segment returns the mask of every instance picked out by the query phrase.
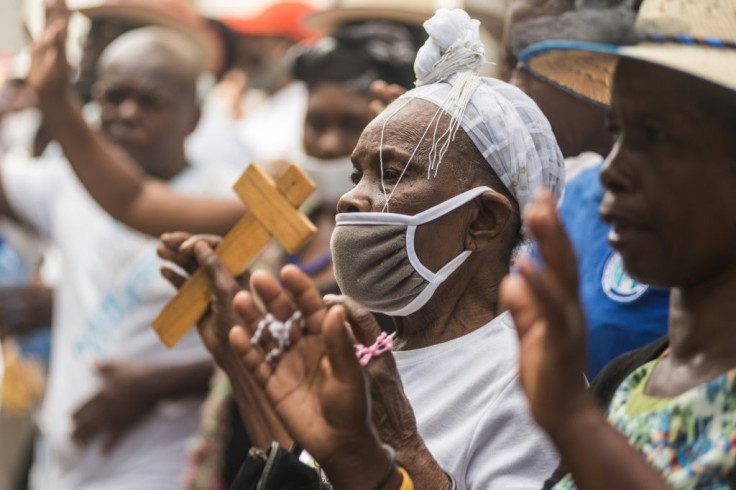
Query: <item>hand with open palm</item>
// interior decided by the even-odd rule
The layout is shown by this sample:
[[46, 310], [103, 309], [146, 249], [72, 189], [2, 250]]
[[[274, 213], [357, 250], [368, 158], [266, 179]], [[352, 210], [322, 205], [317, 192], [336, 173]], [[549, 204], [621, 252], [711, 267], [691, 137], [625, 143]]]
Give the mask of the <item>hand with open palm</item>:
[[327, 309], [314, 283], [295, 266], [285, 266], [281, 273], [282, 287], [276, 279], [264, 272], [255, 272], [251, 279], [251, 291], [259, 297], [266, 310], [279, 321], [286, 322], [298, 309], [304, 319], [303, 328], [296, 324], [292, 326], [290, 334], [291, 346], [280, 355], [276, 362], [267, 362], [266, 354], [276, 343], [266, 332], [259, 344], [254, 344], [251, 337], [264, 317], [250, 292], [244, 291], [236, 296], [234, 304], [246, 326], [233, 328], [230, 335], [231, 345], [240, 352], [244, 362], [263, 386], [270, 401], [292, 437], [319, 462], [336, 488], [374, 488], [388, 467], [389, 461], [370, 422], [370, 408], [366, 380], [355, 356], [352, 337], [345, 323], [346, 313], [342, 304]]
[[544, 266], [536, 267], [530, 258], [523, 259], [518, 263], [519, 273], [508, 276], [501, 286], [501, 301], [512, 313], [520, 337], [520, 377], [534, 416], [538, 423], [552, 435], [564, 429], [565, 421], [582, 410], [594, 408], [594, 403], [586, 389], [584, 379], [585, 353], [585, 322], [578, 294], [577, 264], [573, 248], [560, 221], [551, 194], [543, 193], [524, 212], [524, 223], [536, 241]]
[[[50, 97], [57, 96], [67, 90], [69, 86], [69, 67], [66, 54], [66, 44], [69, 13], [65, 0], [47, 0], [46, 5], [46, 23], [43, 33], [31, 43], [31, 63], [26, 80], [28, 84], [42, 99], [46, 96]], [[31, 38], [30, 31], [26, 33]]]

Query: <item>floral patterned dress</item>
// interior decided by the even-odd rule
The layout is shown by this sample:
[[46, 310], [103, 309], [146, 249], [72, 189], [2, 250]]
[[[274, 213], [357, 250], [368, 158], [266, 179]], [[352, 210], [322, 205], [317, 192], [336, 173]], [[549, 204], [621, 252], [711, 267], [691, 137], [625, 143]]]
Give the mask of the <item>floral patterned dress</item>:
[[[663, 398], [646, 395], [644, 390], [658, 359], [635, 370], [619, 387], [609, 407], [608, 419], [623, 434], [628, 437], [630, 444], [642, 453], [650, 464], [659, 471], [670, 487], [677, 489], [730, 489], [728, 478], [736, 463], [736, 368], [705, 384], [700, 385], [673, 398]], [[558, 489], [572, 489], [576, 486], [569, 474], [553, 488]]]

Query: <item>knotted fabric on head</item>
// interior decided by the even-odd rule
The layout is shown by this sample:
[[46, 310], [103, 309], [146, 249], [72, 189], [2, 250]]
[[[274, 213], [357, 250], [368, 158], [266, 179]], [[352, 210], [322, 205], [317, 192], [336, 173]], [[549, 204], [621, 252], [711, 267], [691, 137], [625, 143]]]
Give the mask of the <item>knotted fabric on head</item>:
[[[495, 79], [480, 76], [479, 72], [485, 61], [484, 50], [479, 38], [479, 23], [462, 10], [440, 9], [424, 26], [430, 37], [419, 51], [415, 62], [416, 88], [403, 95], [386, 110], [391, 112], [386, 122], [412, 99], [423, 99], [439, 107], [426, 132], [432, 139], [432, 148], [429, 154], [428, 176], [436, 175], [443, 157], [460, 126], [465, 131], [496, 174], [515, 198], [521, 208], [531, 201], [536, 190], [547, 187], [558, 201], [563, 190], [565, 174], [563, 158], [548, 121], [536, 104], [520, 90], [513, 86]], [[452, 118], [447, 131], [438, 131], [439, 121], [448, 114]]]

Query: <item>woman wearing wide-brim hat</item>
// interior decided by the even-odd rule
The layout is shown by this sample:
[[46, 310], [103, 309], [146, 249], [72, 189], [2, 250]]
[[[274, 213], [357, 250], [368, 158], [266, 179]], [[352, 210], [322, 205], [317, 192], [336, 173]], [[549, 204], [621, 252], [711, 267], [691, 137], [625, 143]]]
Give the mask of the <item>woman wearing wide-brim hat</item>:
[[638, 368], [619, 385], [604, 418], [578, 376], [584, 361], [584, 321], [577, 293], [575, 258], [549, 198], [542, 197], [525, 212], [525, 224], [537, 240], [545, 265], [538, 269], [528, 261], [520, 263], [520, 274], [505, 280], [501, 295], [511, 309], [521, 338], [521, 377], [536, 420], [548, 432], [571, 473], [555, 485], [556, 489], [580, 488], [595, 489], [734, 488], [736, 481], [736, 334], [732, 321], [736, 312], [736, 219], [732, 210], [736, 203], [736, 148], [732, 137], [736, 128], [736, 44], [736, 2], [728, 0], [644, 0], [636, 24], [642, 39], [637, 45], [622, 47], [559, 41], [532, 46], [521, 54], [521, 62], [540, 76], [572, 92], [610, 108], [609, 122], [618, 140], [600, 175], [605, 192], [600, 210], [602, 218], [614, 227], [607, 239], [621, 255], [626, 272], [640, 282], [672, 288], [669, 328], [670, 348], [658, 358]]

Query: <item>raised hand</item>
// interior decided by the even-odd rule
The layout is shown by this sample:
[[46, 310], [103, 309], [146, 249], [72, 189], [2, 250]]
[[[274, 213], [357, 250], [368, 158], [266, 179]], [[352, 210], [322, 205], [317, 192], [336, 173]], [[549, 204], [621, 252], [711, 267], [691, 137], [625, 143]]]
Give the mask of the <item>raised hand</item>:
[[264, 317], [250, 292], [241, 292], [236, 296], [235, 305], [244, 320], [245, 327], [235, 327], [230, 334], [231, 343], [265, 389], [268, 398], [289, 432], [324, 468], [335, 488], [374, 488], [389, 462], [370, 423], [370, 408], [365, 379], [354, 352], [353, 339], [345, 325], [346, 311], [340, 304], [327, 310], [314, 283], [295, 266], [285, 266], [281, 273], [282, 287], [276, 279], [264, 272], [255, 272], [251, 279], [251, 291], [258, 295], [265, 308], [277, 321], [286, 322], [298, 310], [304, 319], [303, 328], [295, 324], [290, 331], [291, 346], [283, 352], [277, 362], [267, 363], [266, 354], [275, 343], [267, 334], [259, 346], [250, 339]]
[[[371, 359], [365, 369], [369, 382], [372, 407], [372, 419], [382, 441], [391, 445], [400, 454], [405, 443], [410, 442], [413, 450], [416, 446], [415, 442], [418, 437], [415, 415], [412, 408], [404, 393], [402, 384], [395, 360], [392, 355], [382, 355]], [[354, 338], [357, 342], [367, 346], [373, 344], [381, 331], [373, 315], [364, 307], [348, 296], [327, 295], [324, 300], [327, 307], [341, 305], [345, 308], [349, 325]]]
[[66, 53], [66, 44], [69, 13], [64, 0], [49, 0], [46, 4], [46, 26], [40, 37], [31, 43], [31, 65], [26, 79], [27, 83], [42, 99], [46, 96], [55, 96], [63, 93], [67, 90], [69, 83], [69, 68]]
[[101, 434], [105, 433], [105, 440], [103, 444], [103, 452], [110, 452], [132, 427], [136, 425], [153, 410], [160, 398], [154, 391], [152, 380], [156, 374], [156, 369], [139, 363], [106, 363], [95, 367], [102, 381], [102, 388], [73, 413], [74, 429], [71, 437], [80, 447], [85, 447]]
[[372, 94], [375, 98], [370, 104], [370, 108], [374, 115], [378, 115], [385, 107], [402, 95], [407, 91], [404, 87], [396, 84], [389, 84], [382, 80], [376, 80], [371, 85], [370, 89]]
[[557, 214], [551, 195], [545, 191], [524, 212], [524, 223], [535, 239], [545, 265], [538, 269], [528, 257], [518, 263], [519, 273], [511, 275], [504, 280], [501, 287], [501, 301], [511, 310], [520, 338], [520, 369], [521, 381], [530, 403], [532, 412], [537, 422], [551, 434], [562, 429], [567, 418], [595, 405], [587, 392], [584, 381], [585, 351], [585, 322], [578, 294], [577, 264], [574, 251]]
[[[405, 393], [395, 360], [392, 355], [382, 355], [372, 358], [364, 370], [368, 378], [371, 403], [371, 418], [381, 441], [390, 445], [396, 450], [397, 460], [409, 471], [416, 488], [431, 488], [440, 490], [448, 484], [445, 474], [426, 446], [418, 431], [415, 415], [412, 407]], [[352, 334], [356, 341], [364, 345], [373, 345], [381, 330], [372, 313], [348, 296], [327, 295], [324, 299], [326, 306], [331, 307], [338, 305], [345, 307]]]

